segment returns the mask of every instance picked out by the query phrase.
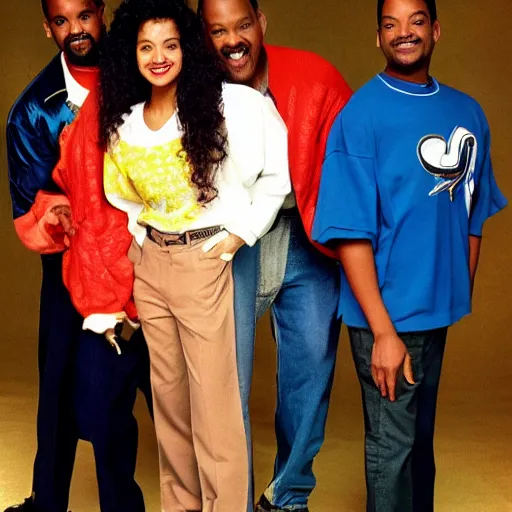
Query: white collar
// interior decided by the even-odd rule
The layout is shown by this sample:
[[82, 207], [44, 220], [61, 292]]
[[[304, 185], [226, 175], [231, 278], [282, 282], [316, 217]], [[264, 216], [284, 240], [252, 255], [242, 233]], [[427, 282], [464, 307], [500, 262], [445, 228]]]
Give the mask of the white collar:
[[65, 84], [68, 96], [68, 100], [73, 104], [80, 108], [83, 104], [89, 93], [87, 89], [78, 83], [73, 77], [70, 71], [64, 56], [63, 51], [61, 54], [61, 61], [64, 74]]

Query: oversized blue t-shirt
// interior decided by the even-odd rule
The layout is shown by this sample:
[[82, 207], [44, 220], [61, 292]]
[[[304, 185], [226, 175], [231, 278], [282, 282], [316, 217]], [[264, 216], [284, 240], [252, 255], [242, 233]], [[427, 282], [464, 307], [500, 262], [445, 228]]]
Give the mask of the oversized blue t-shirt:
[[[505, 206], [506, 200], [497, 187], [491, 163], [489, 127], [483, 111], [477, 102], [466, 94], [432, 80], [430, 84], [422, 85], [401, 81], [383, 73], [376, 76], [355, 94], [333, 124], [327, 147], [312, 238], [323, 244], [335, 244], [348, 239], [366, 239], [371, 241], [374, 249], [379, 285], [384, 302], [398, 332], [423, 331], [451, 325], [471, 311], [469, 264], [469, 235], [481, 236], [484, 221]], [[349, 327], [369, 327], [343, 272], [339, 312]]]

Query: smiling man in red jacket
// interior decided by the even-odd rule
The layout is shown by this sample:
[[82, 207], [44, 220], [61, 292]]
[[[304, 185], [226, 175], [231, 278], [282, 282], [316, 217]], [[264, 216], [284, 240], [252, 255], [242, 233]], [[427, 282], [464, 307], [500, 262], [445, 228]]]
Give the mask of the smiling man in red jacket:
[[[276, 431], [278, 449], [273, 479], [257, 505], [257, 511], [307, 510], [308, 499], [316, 483], [311, 465], [323, 441], [340, 327], [337, 315], [339, 269], [328, 250], [316, 248], [310, 241], [327, 138], [332, 123], [351, 95], [351, 90], [335, 68], [315, 53], [263, 44], [267, 21], [256, 0], [201, 0], [197, 11], [203, 20], [207, 37], [232, 81], [258, 90], [276, 105], [287, 126], [289, 134], [289, 158], [293, 192], [287, 199], [273, 229], [261, 240], [259, 258], [256, 251], [245, 250], [237, 255], [234, 262], [235, 300], [237, 311], [237, 342], [238, 368], [248, 439], [250, 444], [250, 429], [248, 402], [252, 372], [254, 341], [251, 328], [254, 322], [254, 310], [258, 319], [267, 309], [271, 310], [278, 356]], [[256, 294], [256, 276], [259, 263], [259, 281]]]

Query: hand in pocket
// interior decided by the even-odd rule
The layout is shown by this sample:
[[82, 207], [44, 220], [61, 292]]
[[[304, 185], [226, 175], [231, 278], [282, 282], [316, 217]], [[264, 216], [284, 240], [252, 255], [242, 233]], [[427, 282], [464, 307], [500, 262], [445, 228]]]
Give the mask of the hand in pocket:
[[206, 241], [202, 248], [204, 255], [203, 257], [207, 259], [220, 259], [227, 262], [232, 260], [237, 251], [246, 243], [238, 236], [223, 230]]

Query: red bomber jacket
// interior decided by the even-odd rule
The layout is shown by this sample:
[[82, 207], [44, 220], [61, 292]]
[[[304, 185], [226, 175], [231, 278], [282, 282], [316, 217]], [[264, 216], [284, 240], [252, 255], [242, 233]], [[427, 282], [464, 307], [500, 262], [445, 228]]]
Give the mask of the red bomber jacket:
[[[334, 66], [316, 54], [306, 51], [270, 45], [265, 45], [268, 61], [269, 89], [276, 102], [277, 108], [288, 129], [289, 156], [290, 174], [299, 212], [307, 234], [310, 239], [313, 225], [320, 184], [322, 166], [328, 137], [333, 122], [352, 94], [351, 89]], [[327, 248], [314, 243], [316, 247], [329, 256], [335, 257], [334, 253]]]

